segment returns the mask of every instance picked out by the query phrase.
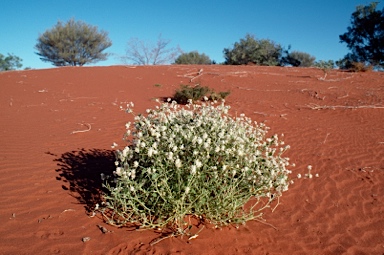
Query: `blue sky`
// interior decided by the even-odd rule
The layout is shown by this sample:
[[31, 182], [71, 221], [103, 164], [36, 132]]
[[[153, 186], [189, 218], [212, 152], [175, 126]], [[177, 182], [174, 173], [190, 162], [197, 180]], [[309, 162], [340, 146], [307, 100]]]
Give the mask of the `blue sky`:
[[[70, 19], [81, 20], [100, 29], [108, 32], [113, 45], [105, 51], [113, 54], [108, 60], [99, 62], [95, 64], [105, 66], [123, 64], [119, 58], [125, 54], [127, 42], [131, 37], [136, 37], [145, 41], [156, 41], [159, 34], [162, 33], [162, 38], [171, 40], [171, 47], [179, 46], [185, 52], [196, 50], [207, 55], [212, 59], [219, 63], [224, 61], [223, 49], [230, 47], [248, 33], [254, 34], [258, 39], [270, 39], [280, 44], [284, 47], [291, 45], [291, 50], [303, 51], [315, 56], [317, 60], [337, 60], [343, 57], [349, 51], [344, 44], [339, 43], [339, 35], [344, 33], [350, 23], [351, 15], [357, 5], [366, 5], [372, 1], [365, 0], [216, 0], [75, 0], [1, 0], [0, 5], [1, 14], [0, 19], [0, 52], [4, 55], [11, 53], [22, 58], [23, 67], [40, 68], [51, 68], [52, 64], [41, 61], [34, 48], [39, 35], [52, 27], [60, 20], [65, 22]], [[383, 3], [379, 3], [378, 9], [383, 9]]]

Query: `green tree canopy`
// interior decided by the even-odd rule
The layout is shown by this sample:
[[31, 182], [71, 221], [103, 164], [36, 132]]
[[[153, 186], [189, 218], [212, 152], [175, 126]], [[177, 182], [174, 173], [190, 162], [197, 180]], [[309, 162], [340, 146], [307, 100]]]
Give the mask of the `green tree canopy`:
[[5, 56], [0, 53], [0, 71], [14, 70], [22, 67], [21, 60], [22, 62], [22, 59], [12, 54], [9, 54], [8, 52], [8, 56]]
[[256, 39], [253, 35], [247, 34], [244, 38], [234, 44], [233, 48], [225, 48], [223, 51], [225, 59], [225, 64], [234, 65], [252, 64], [268, 66], [274, 66], [280, 64], [283, 52], [283, 48], [278, 44], [268, 39]]
[[83, 66], [84, 64], [93, 63], [107, 58], [108, 54], [102, 52], [113, 44], [105, 31], [98, 32], [97, 27], [89, 25], [81, 21], [76, 21], [73, 18], [64, 24], [60, 21], [51, 29], [46, 31], [38, 37], [38, 42], [35, 47], [38, 50], [37, 55], [41, 56], [41, 61], [50, 62], [56, 66]]
[[356, 11], [352, 14], [351, 21], [351, 25], [347, 28], [347, 32], [339, 36], [340, 42], [348, 44], [346, 45], [352, 52], [345, 56], [345, 62], [351, 61], [368, 63], [374, 66], [379, 66], [384, 67], [384, 10], [376, 10], [378, 2], [373, 2], [366, 6], [361, 5], [356, 7]]
[[203, 53], [201, 54], [197, 52], [199, 51], [192, 51], [187, 53], [183, 53], [175, 59], [175, 64], [200, 64], [207, 65], [212, 64], [212, 62], [210, 58], [206, 55]]

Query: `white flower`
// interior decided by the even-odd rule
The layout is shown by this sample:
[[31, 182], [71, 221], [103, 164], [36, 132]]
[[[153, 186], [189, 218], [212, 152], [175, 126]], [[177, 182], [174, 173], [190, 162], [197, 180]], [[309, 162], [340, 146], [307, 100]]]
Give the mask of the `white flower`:
[[130, 149], [128, 146], [126, 146], [123, 151], [123, 156], [126, 157], [127, 156]]
[[119, 176], [121, 176], [122, 172], [122, 168], [121, 167], [117, 167], [116, 170], [116, 174]]
[[153, 151], [152, 147], [148, 149], [148, 157], [152, 157], [153, 153]]
[[137, 161], [134, 161], [133, 167], [136, 168], [140, 165], [139, 164]]
[[199, 168], [202, 166], [202, 162], [197, 159], [196, 158], [195, 163], [196, 167]]
[[111, 147], [112, 149], [118, 146], [119, 145], [114, 142]]
[[191, 173], [192, 175], [196, 174], [197, 169], [196, 165], [192, 165], [191, 168]]
[[178, 157], [175, 162], [175, 166], [178, 168], [180, 168], [182, 165], [181, 161]]
[[132, 186], [130, 186], [130, 191], [133, 192], [135, 191], [135, 188]]
[[203, 139], [199, 137], [198, 139], [197, 137], [197, 142], [200, 146], [201, 143], [202, 145]]
[[297, 178], [300, 179], [302, 177], [301, 174], [297, 174]]
[[190, 187], [186, 187], [185, 192], [187, 195], [189, 193], [190, 189]]
[[310, 165], [308, 165], [307, 168], [310, 172], [312, 170], [312, 166]]

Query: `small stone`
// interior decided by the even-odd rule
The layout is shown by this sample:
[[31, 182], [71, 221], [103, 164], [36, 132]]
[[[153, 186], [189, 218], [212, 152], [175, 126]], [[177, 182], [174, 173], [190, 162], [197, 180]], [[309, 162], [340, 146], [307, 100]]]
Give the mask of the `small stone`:
[[82, 240], [84, 243], [89, 241], [92, 239], [89, 237], [83, 237]]

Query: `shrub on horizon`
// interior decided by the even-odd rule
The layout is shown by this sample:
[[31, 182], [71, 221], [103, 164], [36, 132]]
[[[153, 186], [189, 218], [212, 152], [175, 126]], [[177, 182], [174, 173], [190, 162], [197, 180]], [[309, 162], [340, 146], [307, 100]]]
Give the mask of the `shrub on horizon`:
[[288, 64], [297, 67], [309, 67], [313, 66], [315, 61], [315, 57], [307, 53], [299, 51], [291, 51], [293, 52], [288, 52], [286, 57], [283, 58], [283, 62], [286, 62], [283, 64]]
[[268, 39], [256, 39], [252, 34], [248, 34], [238, 42], [234, 43], [233, 48], [225, 48], [223, 51], [226, 65], [245, 65], [252, 64], [266, 66], [275, 66], [280, 65], [283, 53], [283, 49], [281, 45], [274, 42]]
[[[124, 149], [116, 151], [116, 169], [114, 173], [114, 181], [109, 180], [105, 185], [108, 191], [104, 196], [105, 200], [102, 212], [108, 223], [119, 226], [168, 230], [175, 235], [190, 235], [191, 224], [187, 217], [194, 217], [200, 222], [206, 222], [218, 227], [232, 224], [239, 225], [262, 217], [262, 211], [267, 208], [287, 190], [289, 185], [288, 176], [291, 172], [285, 168], [289, 165], [289, 159], [281, 156], [289, 148], [275, 135], [267, 138], [268, 127], [261, 123], [253, 122], [242, 114], [235, 118], [228, 114], [230, 107], [225, 105], [206, 102], [194, 105], [191, 100], [184, 106], [178, 105], [175, 101], [161, 104], [154, 109], [148, 109], [146, 116], [140, 115], [134, 116], [134, 123], [127, 122], [125, 138], [128, 144]], [[132, 112], [133, 103], [129, 103], [126, 110], [128, 114]]]
[[175, 59], [175, 64], [189, 64], [204, 65], [208, 65], [212, 64], [212, 62], [210, 58], [206, 55], [203, 53], [200, 54], [198, 51], [192, 51], [188, 53], [183, 53]]

